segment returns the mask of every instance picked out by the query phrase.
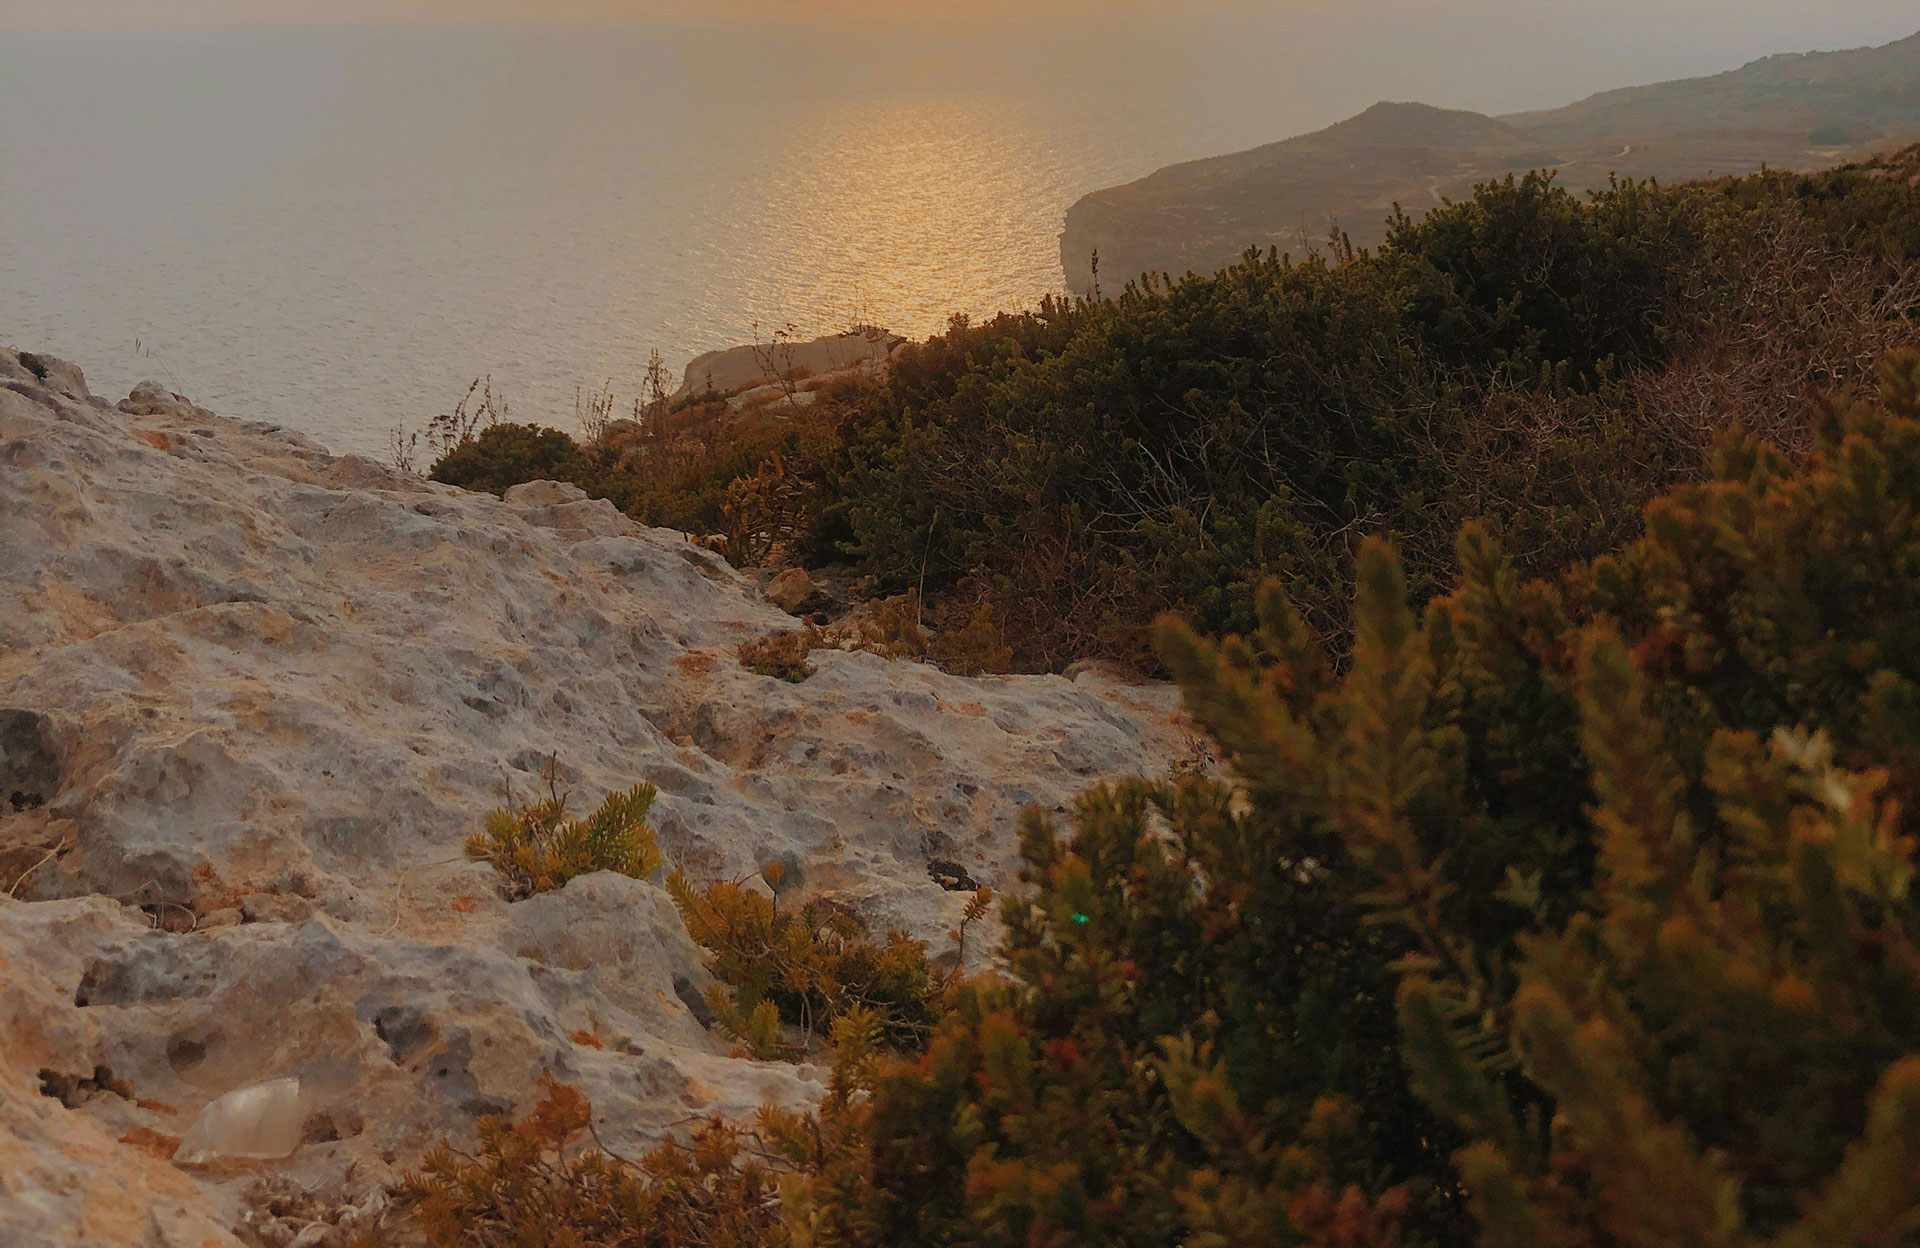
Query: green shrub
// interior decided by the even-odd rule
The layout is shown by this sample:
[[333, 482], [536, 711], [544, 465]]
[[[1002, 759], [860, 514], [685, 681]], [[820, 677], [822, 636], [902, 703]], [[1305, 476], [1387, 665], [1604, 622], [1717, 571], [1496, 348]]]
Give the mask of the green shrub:
[[1215, 633], [1252, 629], [1259, 586], [1280, 578], [1305, 618], [1338, 645], [1346, 630], [1346, 571], [1365, 537], [1393, 535], [1416, 597], [1442, 592], [1456, 572], [1451, 537], [1465, 521], [1481, 518], [1527, 573], [1546, 573], [1588, 560], [1638, 535], [1639, 510], [1664, 488], [1706, 475], [1717, 434], [1739, 424], [1809, 444], [1791, 394], [1807, 386], [1861, 388], [1920, 300], [1899, 236], [1848, 224], [1848, 205], [1920, 218], [1920, 191], [1901, 179], [1858, 174], [1806, 189], [1768, 178], [1674, 189], [1624, 182], [1584, 203], [1537, 175], [1493, 184], [1420, 220], [1398, 218], [1385, 248], [1338, 264], [1254, 254], [1216, 275], [1136, 285], [1108, 303], [1058, 304], [976, 325], [957, 321], [944, 337], [901, 353], [887, 384], [839, 424], [843, 448], [822, 479], [823, 506], [847, 532], [842, 544], [883, 587], [925, 586], [930, 602], [984, 586], [1020, 665], [1054, 667], [1091, 653], [1150, 663], [1147, 621], [1175, 609]]
[[551, 480], [576, 483], [587, 474], [587, 459], [579, 445], [565, 432], [531, 425], [504, 423], [488, 427], [469, 440], [454, 447], [431, 466], [431, 479], [467, 489], [502, 494], [513, 485], [536, 480]]
[[[811, 1050], [816, 1038], [831, 1035], [835, 1022], [855, 1009], [870, 1015], [883, 1042], [899, 1050], [917, 1047], [936, 1018], [944, 983], [931, 968], [924, 943], [893, 930], [880, 942], [873, 941], [864, 922], [843, 907], [818, 901], [783, 910], [776, 897], [725, 880], [698, 891], [677, 871], [666, 882], [693, 939], [707, 951], [716, 983], [712, 1003], [723, 1026], [757, 1058], [791, 1057]], [[774, 863], [763, 871], [777, 885], [785, 869]], [[799, 1044], [789, 1041], [785, 1027], [796, 1030]]]
[[605, 870], [643, 879], [661, 868], [662, 856], [646, 816], [657, 795], [654, 786], [645, 783], [625, 792], [610, 793], [591, 817], [583, 820], [570, 819], [568, 799], [550, 786], [549, 796], [525, 809], [499, 809], [487, 816], [483, 830], [471, 836], [464, 847], [468, 859], [490, 863], [501, 875], [510, 897], [517, 899], [557, 889], [578, 876]]
[[1727, 443], [1710, 482], [1678, 490], [1649, 509], [1646, 537], [1557, 586], [1524, 580], [1481, 531], [1462, 534], [1459, 586], [1416, 616], [1399, 562], [1383, 543], [1362, 549], [1351, 656], [1336, 669], [1279, 590], [1264, 593], [1255, 635], [1211, 644], [1178, 623], [1161, 628], [1162, 654], [1235, 772], [1235, 785], [1130, 783], [1082, 798], [1068, 834], [1033, 814], [1022, 842], [1030, 890], [1007, 903], [1006, 975], [964, 989], [917, 1061], [869, 1067], [855, 1137], [789, 1192], [789, 1218], [816, 1245], [1376, 1245], [1805, 1244], [1906, 1242], [1920, 1212], [1920, 910], [1912, 896], [1914, 787], [1920, 770], [1920, 358], [1889, 366], [1881, 404], [1830, 403], [1806, 467], [1746, 438]]

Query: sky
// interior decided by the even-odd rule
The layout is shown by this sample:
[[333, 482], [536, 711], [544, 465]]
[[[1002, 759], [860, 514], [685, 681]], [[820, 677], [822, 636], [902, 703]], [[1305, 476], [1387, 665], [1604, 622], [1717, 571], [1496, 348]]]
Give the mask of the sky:
[[[795, 57], [852, 33], [871, 53], [853, 58], [865, 71], [922, 74], [927, 59], [948, 61], [947, 73], [1059, 73], [1058, 47], [1083, 44], [1079, 55], [1135, 72], [1190, 74], [1202, 65], [1215, 90], [1309, 102], [1292, 110], [1303, 121], [1326, 125], [1380, 95], [1497, 113], [1563, 105], [1598, 90], [1719, 72], [1771, 53], [1840, 49], [1885, 43], [1920, 32], [1918, 0], [0, 0], [0, 31], [246, 27], [424, 25], [542, 21], [659, 21], [715, 27], [726, 38], [793, 41]], [[1037, 32], [1034, 38], [1005, 37], [1024, 28]], [[846, 64], [845, 46], [829, 59]]]
[[[208, 25], [287, 22], [404, 22], [464, 20], [614, 19], [651, 16], [770, 18], [803, 21], [827, 18], [950, 20], [961, 15], [1032, 13], [1037, 0], [595, 0], [0, 0], [0, 20], [10, 16], [23, 24], [60, 27], [112, 25]], [[1232, 4], [1233, 0], [1039, 0], [1036, 6], [1055, 11], [1178, 10]]]
[[[1720, 72], [1773, 53], [1840, 49], [1881, 44], [1920, 32], [1920, 0], [0, 0], [0, 32], [104, 32], [136, 40], [153, 31], [210, 32], [245, 29], [427, 27], [514, 22], [616, 22], [647, 27], [665, 20], [708, 32], [701, 37], [786, 50], [783, 63], [854, 77], [892, 76], [979, 88], [1004, 80], [1018, 87], [1031, 78], [1083, 81], [1091, 64], [1122, 90], [1140, 74], [1188, 81], [1195, 92], [1248, 101], [1244, 114], [1218, 108], [1211, 150], [1248, 146], [1336, 121], [1378, 99], [1404, 99], [1498, 114], [1564, 105], [1596, 91]], [[37, 56], [92, 55], [83, 44], [43, 45]]]
[[1671, 35], [1720, 29], [1732, 35], [1741, 25], [1794, 26], [1841, 40], [1859, 37], [1857, 31], [1899, 19], [1920, 30], [1920, 14], [1912, 0], [1666, 0], [1658, 5], [1637, 0], [1317, 0], [0, 0], [0, 25], [45, 27], [222, 25], [297, 22], [436, 22], [453, 20], [614, 19], [670, 14], [683, 17], [747, 17], [805, 22], [836, 18], [937, 23], [986, 16], [999, 20], [1062, 13], [1081, 15], [1156, 13], [1173, 17], [1203, 9], [1240, 9], [1256, 17], [1346, 11], [1362, 22], [1371, 14], [1410, 9], [1433, 17], [1452, 9], [1505, 12], [1527, 25], [1562, 20], [1576, 24], [1614, 14], [1624, 21], [1648, 21], [1650, 38], [1666, 27]]

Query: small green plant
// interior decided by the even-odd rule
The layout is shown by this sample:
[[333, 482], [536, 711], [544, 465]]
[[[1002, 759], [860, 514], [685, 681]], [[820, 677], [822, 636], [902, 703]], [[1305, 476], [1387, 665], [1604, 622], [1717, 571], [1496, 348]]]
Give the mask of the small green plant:
[[[855, 1008], [873, 1012], [885, 1044], [897, 1049], [916, 1048], [938, 1018], [945, 985], [932, 969], [924, 943], [895, 930], [876, 943], [862, 919], [842, 907], [818, 901], [783, 911], [776, 897], [744, 886], [744, 881], [720, 881], [700, 892], [677, 871], [666, 882], [693, 939], [708, 952], [716, 984], [711, 1002], [722, 1026], [758, 1059], [790, 1058], [811, 1051], [815, 1038], [830, 1035], [835, 1021]], [[774, 886], [783, 878], [784, 867], [773, 862], [759, 874]]]
[[804, 629], [771, 634], [742, 644], [737, 653], [742, 664], [754, 673], [798, 684], [811, 677], [817, 671], [808, 661], [809, 654], [824, 643], [819, 630], [810, 625]]
[[610, 793], [591, 817], [581, 820], [570, 818], [568, 796], [560, 791], [552, 767], [547, 773], [548, 795], [531, 807], [497, 809], [488, 815], [483, 830], [470, 837], [464, 849], [469, 859], [490, 863], [504, 879], [509, 896], [515, 900], [557, 889], [576, 877], [602, 870], [644, 879], [662, 867], [662, 855], [646, 817], [657, 795], [654, 786], [644, 783], [624, 792]]

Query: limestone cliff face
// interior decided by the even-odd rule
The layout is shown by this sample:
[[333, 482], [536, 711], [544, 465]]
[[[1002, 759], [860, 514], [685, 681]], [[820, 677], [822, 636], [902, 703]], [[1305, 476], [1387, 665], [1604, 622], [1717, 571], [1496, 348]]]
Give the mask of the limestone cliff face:
[[[337, 1237], [379, 1212], [381, 1185], [431, 1143], [524, 1101], [543, 1070], [587, 1089], [608, 1145], [636, 1147], [694, 1112], [732, 1114], [818, 1094], [818, 1070], [739, 1060], [689, 1012], [706, 976], [672, 906], [656, 883], [594, 875], [530, 902], [505, 903], [487, 869], [462, 860], [461, 841], [509, 790], [526, 797], [551, 758], [581, 806], [642, 780], [661, 790], [655, 818], [666, 853], [697, 878], [740, 875], [776, 857], [794, 864], [785, 886], [832, 893], [872, 919], [937, 941], [965, 900], [931, 878], [930, 861], [958, 862], [979, 881], [1010, 885], [1014, 822], [1025, 804], [1061, 807], [1096, 778], [1163, 769], [1183, 744], [1171, 691], [1085, 676], [960, 679], [917, 664], [829, 650], [801, 686], [750, 674], [733, 657], [739, 642], [794, 624], [716, 556], [559, 485], [520, 487], [505, 502], [398, 475], [366, 459], [334, 457], [286, 428], [221, 419], [151, 384], [115, 407], [89, 395], [78, 368], [0, 349], [0, 894], [0, 1020], [0, 1244], [285, 1244], [315, 1216]], [[290, 1075], [301, 1080], [306, 1141], [289, 1161], [185, 1170], [169, 1148], [206, 1103], [238, 1087]], [[274, 1220], [265, 1198], [298, 1190], [303, 1214]]]

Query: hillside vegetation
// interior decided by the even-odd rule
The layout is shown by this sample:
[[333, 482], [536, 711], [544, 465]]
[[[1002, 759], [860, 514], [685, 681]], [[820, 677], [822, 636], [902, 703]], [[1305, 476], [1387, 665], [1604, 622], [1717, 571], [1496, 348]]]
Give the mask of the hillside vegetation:
[[[1804, 465], [1750, 435], [1724, 441], [1708, 478], [1654, 501], [1643, 537], [1553, 580], [1527, 579], [1477, 524], [1458, 536], [1459, 576], [1420, 613], [1393, 545], [1369, 540], [1357, 556], [1352, 646], [1342, 671], [1277, 583], [1261, 589], [1254, 632], [1212, 641], [1169, 616], [1156, 639], [1194, 717], [1222, 747], [1232, 777], [1095, 787], [1063, 821], [1034, 810], [1024, 826], [1022, 887], [1004, 905], [999, 970], [925, 996], [938, 1020], [903, 1032], [859, 1005], [835, 1017], [833, 1075], [816, 1112], [764, 1111], [748, 1131], [718, 1123], [633, 1165], [594, 1152], [579, 1094], [558, 1088], [516, 1128], [487, 1124], [479, 1159], [436, 1154], [413, 1187], [438, 1245], [555, 1242], [839, 1248], [1149, 1248], [1311, 1245], [1321, 1248], [1909, 1244], [1920, 1225], [1920, 947], [1912, 810], [1920, 785], [1920, 353], [1890, 359], [1875, 402], [1822, 402]], [[723, 891], [704, 903], [681, 891], [720, 973], [745, 982], [734, 932], [767, 930], [778, 905]], [[891, 961], [928, 986], [920, 948], [898, 941]], [[767, 1004], [760, 1029], [771, 1051], [788, 1011]], [[817, 935], [784, 943], [822, 969]]]
[[1396, 203], [1413, 211], [1469, 195], [1475, 183], [1529, 168], [1552, 168], [1563, 185], [1578, 190], [1604, 188], [1615, 175], [1676, 181], [1776, 169], [1812, 170], [1920, 139], [1920, 34], [1883, 47], [1766, 58], [1723, 74], [1605, 92], [1563, 108], [1496, 117], [1409, 103], [1383, 103], [1327, 129], [1242, 152], [1172, 166], [1131, 184], [1090, 193], [1070, 209], [1062, 238], [1062, 258], [1071, 291], [1087, 294], [1095, 287], [1094, 255], [1109, 293], [1139, 273], [1210, 272], [1232, 261], [1249, 245], [1302, 253], [1325, 244], [1331, 228], [1343, 229], [1364, 246], [1383, 240], [1382, 223]]
[[1093, 786], [1070, 808], [1029, 810], [992, 969], [967, 978], [963, 943], [990, 898], [968, 903], [949, 956], [732, 883], [673, 892], [719, 981], [713, 1005], [744, 1054], [831, 1063], [818, 1107], [708, 1124], [632, 1164], [597, 1151], [578, 1095], [557, 1086], [516, 1126], [490, 1121], [478, 1159], [435, 1155], [410, 1190], [440, 1245], [530, 1242], [576, 1225], [582, 1242], [764, 1245], [768, 1248], [1620, 1248], [1909, 1245], [1920, 1235], [1920, 918], [1914, 890], [1920, 756], [1920, 288], [1920, 151], [1807, 177], [1773, 174], [1674, 187], [1623, 181], [1581, 200], [1541, 173], [1505, 178], [1419, 220], [1396, 216], [1381, 248], [1298, 262], [1256, 252], [1214, 275], [967, 324], [896, 356], [888, 373], [705, 430], [731, 457], [672, 459], [669, 431], [576, 448], [592, 473], [718, 499], [735, 557], [852, 559], [873, 590], [989, 621], [1031, 666], [1108, 654], [1169, 672], [1216, 754], [1166, 775]]
[[976, 324], [957, 319], [945, 334], [898, 352], [886, 376], [822, 388], [810, 405], [733, 410], [721, 399], [683, 400], [590, 445], [516, 425], [487, 430], [435, 466], [440, 479], [496, 490], [539, 475], [573, 480], [646, 521], [722, 536], [735, 563], [849, 562], [872, 596], [920, 594], [931, 622], [957, 628], [987, 619], [1020, 667], [1044, 670], [1096, 655], [1151, 667], [1149, 621], [1171, 609], [1218, 633], [1251, 630], [1259, 585], [1277, 578], [1307, 621], [1343, 649], [1351, 562], [1368, 537], [1392, 536], [1416, 601], [1445, 589], [1458, 570], [1452, 537], [1467, 520], [1480, 522], [1528, 575], [1576, 565], [1638, 536], [1643, 505], [1667, 487], [1704, 476], [1719, 436], [1737, 425], [1800, 456], [1812, 445], [1805, 392], [1862, 393], [1879, 358], [1914, 338], [1911, 314], [1920, 296], [1920, 150], [1810, 176], [1774, 174], [1672, 187], [1628, 181], [1580, 198], [1543, 173], [1504, 178], [1422, 218], [1395, 217], [1380, 248], [1300, 261], [1254, 252], [1213, 276], [1131, 286], [1113, 300], [1062, 302]]

